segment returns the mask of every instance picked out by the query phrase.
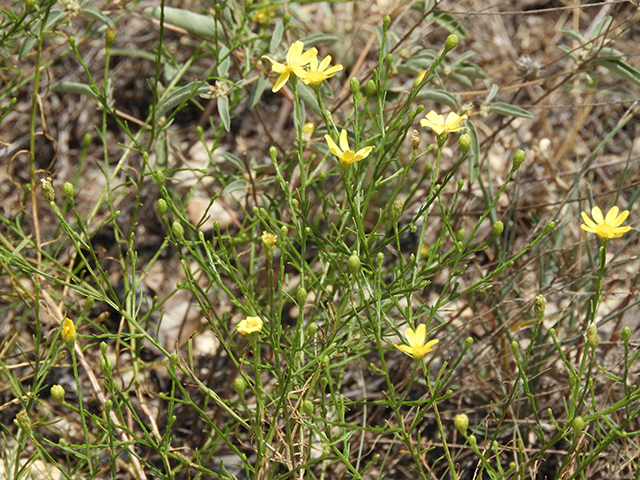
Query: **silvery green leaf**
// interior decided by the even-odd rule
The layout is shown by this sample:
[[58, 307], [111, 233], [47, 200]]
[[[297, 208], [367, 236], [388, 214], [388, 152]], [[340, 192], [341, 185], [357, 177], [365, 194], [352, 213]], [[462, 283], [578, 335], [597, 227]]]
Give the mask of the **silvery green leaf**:
[[269, 53], [274, 54], [278, 48], [280, 44], [284, 30], [283, 24], [280, 20], [276, 25], [273, 32], [270, 43], [269, 49]]
[[218, 111], [220, 115], [224, 128], [228, 133], [230, 130], [230, 124], [231, 118], [230, 120], [229, 105], [229, 100], [227, 96], [223, 96], [218, 98], [217, 105]]
[[166, 115], [165, 114], [170, 110], [186, 102], [191, 98], [200, 94], [209, 92], [210, 84], [199, 82], [192, 82], [173, 91], [166, 99], [159, 103], [156, 109], [156, 118]]
[[300, 99], [304, 102], [304, 104], [312, 110], [316, 114], [321, 117], [321, 111], [318, 105], [316, 97], [314, 93], [309, 86], [301, 82], [298, 82], [297, 86]]
[[598, 22], [591, 32], [590, 35], [590, 40], [594, 40], [598, 38], [601, 34], [609, 29], [611, 24], [613, 20], [613, 16], [606, 16]]
[[267, 78], [263, 77], [259, 77], [254, 83], [253, 87], [252, 87], [249, 99], [248, 106], [250, 110], [254, 108], [260, 100], [263, 94], [266, 90], [272, 86], [271, 82]]
[[487, 103], [493, 100], [493, 99], [498, 92], [499, 88], [497, 84], [492, 84], [490, 92], [487, 97], [484, 103]]
[[454, 59], [448, 59], [448, 61], [452, 67], [460, 64], [470, 58], [476, 55], [476, 52], [472, 50], [469, 50], [464, 52], [459, 55]]
[[[176, 8], [168, 7], [164, 7], [164, 21], [181, 28], [194, 35], [210, 40], [214, 40], [216, 36], [216, 25], [214, 19], [208, 15], [203, 15]], [[145, 13], [159, 19], [161, 18], [162, 7], [149, 7], [144, 10]]]
[[459, 110], [459, 102], [455, 96], [448, 92], [443, 90], [423, 90], [418, 93], [417, 97], [421, 99], [426, 99], [442, 104], [449, 106], [453, 110]]
[[640, 71], [623, 61], [618, 59], [602, 59], [596, 58], [594, 62], [606, 68], [613, 73], [639, 86], [640, 86]]
[[571, 47], [564, 45], [558, 45], [558, 48], [562, 51], [569, 55], [569, 56], [575, 63], [579, 63], [579, 58], [576, 54]]
[[568, 28], [564, 28], [560, 29], [561, 34], [562, 33], [577, 41], [582, 45], [583, 45], [587, 42], [585, 38], [578, 32], [572, 29]]
[[463, 75], [461, 75], [457, 73], [452, 73], [449, 77], [449, 79], [469, 89], [473, 89], [473, 84], [471, 80], [467, 77]]
[[79, 95], [83, 95], [88, 97], [96, 101], [100, 102], [98, 95], [94, 91], [89, 85], [73, 82], [60, 82], [50, 85], [50, 91], [57, 92], [71, 93]]
[[238, 190], [246, 190], [247, 186], [247, 185], [246, 181], [242, 178], [231, 182], [225, 187], [222, 193], [222, 197]]
[[233, 154], [228, 152], [224, 152], [220, 155], [224, 158], [237, 168], [240, 172], [245, 172], [246, 168], [245, 169], [245, 164], [240, 158]]
[[[31, 36], [26, 36], [19, 50], [19, 60], [24, 60], [37, 43], [37, 37]], [[45, 26], [45, 31], [50, 30], [56, 23], [63, 13], [61, 10], [51, 10]], [[35, 35], [39, 35], [41, 27], [41, 21], [36, 21], [30, 29]]]
[[112, 20], [105, 15], [98, 9], [92, 6], [86, 6], [82, 7], [79, 13], [83, 16], [90, 19], [104, 24], [110, 27], [114, 26]]
[[478, 66], [471, 63], [465, 62], [455, 69], [455, 72], [465, 76], [469, 78], [476, 79], [484, 79], [488, 78], [485, 72]]
[[322, 44], [329, 43], [333, 43], [339, 40], [337, 36], [330, 34], [323, 33], [319, 34], [312, 35], [299, 40], [305, 44], [305, 48], [310, 48]]
[[489, 110], [490, 112], [505, 116], [510, 116], [526, 118], [532, 119], [535, 118], [533, 114], [521, 108], [508, 104], [501, 102], [497, 102], [490, 105]]
[[223, 78], [227, 77], [230, 63], [229, 49], [225, 45], [221, 45], [218, 55], [221, 60], [217, 68], [218, 75]]

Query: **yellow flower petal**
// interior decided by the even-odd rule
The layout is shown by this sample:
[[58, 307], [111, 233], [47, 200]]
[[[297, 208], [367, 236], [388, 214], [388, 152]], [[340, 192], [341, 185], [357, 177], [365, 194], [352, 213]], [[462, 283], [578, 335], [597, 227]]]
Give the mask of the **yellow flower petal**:
[[340, 157], [344, 154], [343, 153], [328, 134], [325, 134], [324, 136], [327, 143], [332, 154], [337, 155], [335, 156]]
[[340, 146], [343, 151], [347, 151], [350, 150], [348, 141], [347, 130], [343, 129], [340, 135]]

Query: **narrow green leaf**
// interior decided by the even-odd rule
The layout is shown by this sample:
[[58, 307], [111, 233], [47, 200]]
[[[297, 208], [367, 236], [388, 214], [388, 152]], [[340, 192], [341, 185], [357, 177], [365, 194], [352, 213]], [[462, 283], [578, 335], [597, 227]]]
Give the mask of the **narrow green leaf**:
[[448, 92], [443, 90], [424, 90], [418, 93], [417, 97], [421, 99], [426, 99], [442, 104], [449, 106], [453, 110], [459, 110], [459, 102], [455, 96]]
[[228, 152], [224, 152], [220, 154], [224, 158], [237, 168], [240, 172], [244, 173], [246, 171], [246, 167], [245, 164], [240, 158], [233, 154]]
[[600, 20], [593, 29], [590, 34], [590, 40], [594, 40], [600, 36], [604, 32], [608, 30], [613, 20], [613, 16], [606, 16]]
[[283, 24], [280, 20], [276, 25], [273, 32], [270, 43], [269, 50], [270, 53], [275, 53], [279, 46], [281, 41], [284, 30]]
[[297, 85], [299, 96], [303, 103], [319, 116], [321, 117], [321, 111], [318, 105], [316, 97], [313, 91], [305, 84], [299, 81]]
[[585, 38], [578, 32], [572, 29], [568, 28], [564, 28], [560, 29], [561, 34], [562, 33], [577, 41], [582, 45], [583, 45], [587, 42]]
[[109, 26], [109, 27], [113, 27], [114, 25], [111, 19], [104, 15], [102, 11], [92, 6], [86, 6], [82, 7], [79, 13], [86, 18], [102, 23]]
[[206, 83], [202, 84], [201, 82], [193, 82], [175, 90], [163, 101], [157, 106], [156, 113], [156, 117], [160, 117], [166, 114], [170, 110], [178, 106], [187, 101], [191, 98], [197, 95], [208, 92], [210, 88], [210, 85]]
[[[164, 18], [165, 22], [181, 28], [194, 35], [210, 40], [214, 40], [216, 36], [216, 25], [214, 20], [211, 16], [198, 14], [185, 10], [169, 7], [164, 7]], [[161, 7], [149, 7], [144, 10], [145, 13], [159, 19], [161, 18]]]
[[226, 78], [228, 74], [230, 63], [229, 49], [224, 45], [222, 45], [219, 50], [218, 54], [220, 59], [222, 59], [219, 64], [217, 68], [218, 75], [222, 78]]
[[269, 88], [271, 88], [271, 83], [268, 79], [264, 77], [260, 77], [253, 85], [250, 95], [248, 103], [248, 107], [250, 110], [254, 108], [260, 100], [264, 92]]
[[472, 140], [470, 148], [468, 154], [469, 161], [470, 179], [470, 183], [474, 183], [477, 179], [479, 174], [480, 167], [479, 166], [479, 142], [478, 135], [476, 129], [474, 125], [470, 120], [466, 120], [466, 125], [469, 129], [469, 134]]
[[508, 104], [501, 102], [496, 102], [489, 106], [489, 110], [490, 112], [499, 114], [505, 116], [510, 116], [526, 118], [532, 119], [535, 118], [533, 114], [519, 107]]
[[623, 61], [618, 59], [595, 59], [593, 62], [603, 66], [613, 73], [629, 81], [638, 86], [640, 86], [640, 71]]
[[331, 43], [338, 41], [340, 39], [336, 36], [331, 34], [321, 33], [322, 34], [317, 34], [306, 37], [300, 40], [305, 44], [305, 48], [310, 48], [316, 46], [320, 44]]
[[470, 90], [473, 89], [473, 84], [471, 80], [467, 77], [463, 75], [457, 73], [453, 73], [449, 76], [450, 80], [451, 80], [465, 87]]
[[217, 105], [218, 111], [220, 115], [224, 128], [228, 133], [230, 130], [230, 122], [231, 122], [229, 110], [229, 100], [227, 96], [222, 97], [218, 98]]
[[242, 179], [238, 179], [228, 184], [224, 189], [222, 193], [222, 197], [238, 190], [246, 190], [247, 186], [246, 180]]
[[57, 92], [71, 93], [79, 95], [83, 95], [97, 101], [99, 101], [97, 94], [93, 91], [89, 85], [85, 84], [78, 83], [72, 82], [59, 82], [51, 85], [50, 87], [50, 91]]

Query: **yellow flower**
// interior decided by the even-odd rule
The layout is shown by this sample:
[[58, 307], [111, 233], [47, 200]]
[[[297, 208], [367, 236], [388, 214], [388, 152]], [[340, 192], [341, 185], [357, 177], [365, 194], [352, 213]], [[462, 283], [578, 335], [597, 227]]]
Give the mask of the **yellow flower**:
[[332, 60], [331, 56], [326, 56], [319, 65], [318, 60], [314, 54], [310, 60], [309, 67], [309, 71], [301, 78], [304, 83], [312, 86], [313, 87], [319, 87], [322, 81], [331, 77], [337, 72], [343, 69], [342, 65], [339, 64], [329, 68], [327, 68]]
[[248, 335], [262, 330], [263, 322], [260, 317], [254, 316], [250, 316], [245, 319], [239, 322], [237, 327], [237, 331], [243, 335]]
[[425, 343], [426, 337], [426, 326], [422, 323], [414, 330], [410, 328], [405, 329], [404, 334], [409, 345], [401, 344], [395, 346], [403, 352], [417, 360], [421, 359], [425, 355], [431, 351], [433, 346], [440, 342], [437, 339], [431, 340]]
[[619, 208], [615, 206], [611, 208], [604, 218], [600, 207], [594, 206], [591, 213], [594, 220], [590, 219], [584, 210], [581, 214], [585, 224], [581, 224], [581, 228], [587, 232], [596, 233], [602, 241], [607, 241], [613, 238], [618, 238], [631, 229], [630, 225], [622, 227], [620, 225], [625, 221], [629, 214], [628, 209], [619, 214]]
[[324, 136], [331, 152], [339, 158], [340, 162], [347, 166], [348, 166], [367, 157], [373, 148], [373, 146], [365, 147], [355, 152], [350, 150], [347, 137], [347, 132], [344, 128], [340, 135], [340, 147], [337, 146], [331, 137], [327, 134]]
[[277, 236], [266, 231], [263, 231], [263, 235], [261, 237], [262, 241], [265, 246], [269, 246], [271, 247], [275, 245], [277, 241]]
[[275, 61], [266, 55], [262, 56], [272, 62], [272, 70], [280, 74], [272, 90], [274, 93], [280, 90], [286, 83], [293, 72], [297, 77], [302, 78], [308, 73], [302, 67], [308, 64], [318, 53], [316, 48], [312, 48], [303, 53], [304, 43], [300, 41], [297, 41], [292, 44], [287, 53], [286, 58], [286, 65]]
[[276, 13], [272, 11], [277, 8], [277, 5], [271, 5], [271, 6], [267, 4], [263, 7], [251, 17], [251, 20], [260, 24], [261, 25], [266, 27], [270, 25], [271, 21], [275, 14]]
[[77, 337], [73, 321], [69, 318], [65, 318], [63, 325], [61, 336], [63, 341], [71, 348], [75, 342]]
[[466, 127], [458, 126], [463, 119], [467, 119], [466, 115], [459, 116], [454, 112], [450, 112], [445, 120], [443, 115], [438, 114], [432, 110], [427, 114], [425, 118], [420, 121], [420, 124], [424, 127], [431, 128], [438, 135], [442, 135], [461, 130]]

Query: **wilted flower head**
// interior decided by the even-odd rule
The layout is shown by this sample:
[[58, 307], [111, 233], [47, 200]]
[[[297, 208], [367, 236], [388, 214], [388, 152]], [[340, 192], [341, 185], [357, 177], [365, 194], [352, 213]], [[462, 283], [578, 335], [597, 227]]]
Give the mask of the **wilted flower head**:
[[248, 335], [262, 330], [263, 322], [261, 318], [257, 316], [248, 316], [247, 318], [239, 322], [237, 329], [238, 332], [243, 335]]
[[465, 115], [459, 116], [454, 112], [450, 112], [445, 120], [444, 116], [438, 114], [432, 109], [420, 122], [421, 126], [432, 129], [437, 135], [442, 135], [461, 130], [466, 127], [459, 126], [461, 121], [468, 117]]
[[312, 48], [303, 53], [304, 43], [300, 41], [296, 41], [290, 47], [286, 56], [286, 64], [282, 64], [265, 55], [262, 57], [269, 60], [272, 64], [272, 70], [280, 74], [272, 90], [274, 92], [279, 91], [286, 83], [292, 73], [300, 78], [304, 78], [307, 72], [302, 67], [308, 64], [318, 53], [316, 48]]
[[422, 323], [414, 330], [410, 328], [405, 329], [404, 334], [408, 345], [404, 344], [394, 345], [406, 354], [418, 360], [431, 351], [433, 346], [437, 344], [440, 340], [434, 339], [425, 343], [426, 339], [426, 326]]
[[599, 207], [595, 206], [592, 209], [592, 214], [593, 220], [589, 218], [585, 211], [581, 212], [585, 224], [581, 224], [581, 228], [586, 231], [592, 233], [596, 233], [601, 240], [606, 242], [613, 238], [618, 238], [631, 229], [630, 225], [622, 227], [621, 224], [625, 221], [629, 214], [628, 209], [619, 214], [619, 209], [616, 205], [610, 209], [605, 218]]
[[338, 157], [341, 164], [348, 166], [367, 157], [373, 148], [373, 146], [365, 147], [355, 152], [350, 149], [347, 136], [347, 132], [344, 128], [340, 135], [340, 147], [337, 146], [331, 137], [326, 133], [325, 138], [331, 152]]
[[314, 54], [309, 61], [309, 71], [301, 78], [304, 83], [312, 86], [313, 87], [319, 87], [323, 81], [335, 75], [335, 73], [342, 70], [343, 66], [339, 64], [328, 68], [332, 58], [331, 56], [326, 56], [319, 65], [318, 60]]

